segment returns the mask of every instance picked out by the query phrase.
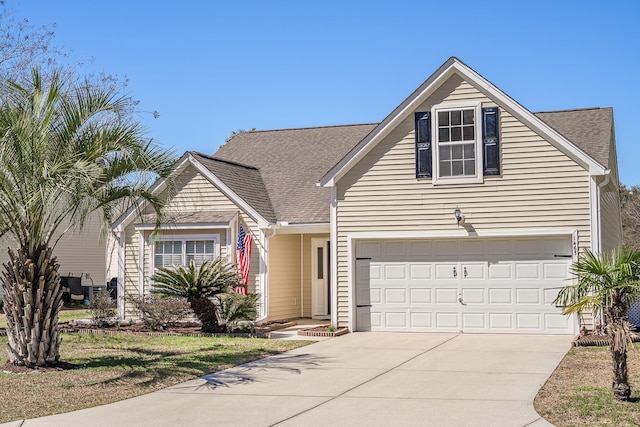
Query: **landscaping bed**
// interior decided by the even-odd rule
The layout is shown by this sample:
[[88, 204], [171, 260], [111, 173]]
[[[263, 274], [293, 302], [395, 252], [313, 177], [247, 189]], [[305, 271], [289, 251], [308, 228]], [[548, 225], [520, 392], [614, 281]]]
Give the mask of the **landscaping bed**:
[[640, 344], [635, 343], [628, 351], [628, 363], [629, 377], [632, 393], [630, 401], [624, 402], [617, 401], [613, 396], [611, 386], [612, 377], [611, 366], [611, 356], [607, 346], [573, 346], [537, 395], [534, 402], [535, 410], [547, 420], [558, 427], [609, 426], [640, 426]]
[[330, 325], [323, 325], [315, 327], [301, 330], [298, 331], [298, 335], [304, 336], [319, 337], [334, 337], [343, 335], [349, 333], [348, 328], [344, 327], [333, 327]]

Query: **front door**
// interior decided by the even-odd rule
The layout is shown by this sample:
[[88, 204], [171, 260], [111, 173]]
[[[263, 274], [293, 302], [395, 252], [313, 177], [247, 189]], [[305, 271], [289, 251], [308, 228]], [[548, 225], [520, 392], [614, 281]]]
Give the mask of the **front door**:
[[311, 250], [312, 258], [312, 316], [314, 318], [329, 318], [330, 314], [331, 301], [330, 288], [330, 266], [329, 262], [330, 256], [330, 249], [329, 242], [325, 239], [312, 239], [312, 246]]

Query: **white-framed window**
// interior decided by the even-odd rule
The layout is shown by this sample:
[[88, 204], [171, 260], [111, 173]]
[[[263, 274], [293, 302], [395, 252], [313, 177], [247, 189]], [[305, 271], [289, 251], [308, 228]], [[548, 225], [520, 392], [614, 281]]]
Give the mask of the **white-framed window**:
[[437, 105], [432, 108], [433, 157], [434, 169], [433, 179], [434, 184], [459, 183], [475, 183], [482, 182], [483, 177], [482, 160], [482, 130], [480, 126], [482, 110], [480, 102], [471, 104], [443, 104]]
[[191, 260], [195, 260], [197, 266], [201, 265], [204, 261], [211, 261], [217, 257], [220, 253], [219, 243], [220, 239], [218, 234], [204, 236], [202, 235], [168, 236], [159, 238], [152, 242], [151, 248], [153, 256], [152, 260], [151, 272], [160, 267], [169, 268], [175, 265], [188, 265]]

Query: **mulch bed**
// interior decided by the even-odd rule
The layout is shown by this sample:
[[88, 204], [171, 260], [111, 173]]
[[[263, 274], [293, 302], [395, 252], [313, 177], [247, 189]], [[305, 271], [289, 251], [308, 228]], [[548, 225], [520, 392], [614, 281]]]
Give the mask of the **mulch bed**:
[[[586, 335], [579, 335], [573, 340], [572, 345], [575, 346], [607, 346], [611, 343], [607, 335], [595, 335], [590, 333]], [[632, 342], [640, 342], [640, 337], [637, 333], [632, 336]]]

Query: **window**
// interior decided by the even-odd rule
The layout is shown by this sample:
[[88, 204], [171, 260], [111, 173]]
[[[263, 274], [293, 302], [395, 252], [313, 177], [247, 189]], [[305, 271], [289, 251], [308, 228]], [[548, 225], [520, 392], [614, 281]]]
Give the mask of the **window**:
[[473, 183], [482, 182], [484, 175], [499, 175], [498, 114], [498, 107], [481, 108], [479, 103], [472, 104], [443, 104], [434, 106], [430, 112], [419, 112], [415, 114], [416, 156], [416, 178], [433, 178], [433, 184], [460, 183]]
[[154, 256], [154, 269], [160, 267], [169, 268], [175, 265], [188, 265], [191, 260], [194, 260], [197, 266], [201, 265], [206, 260], [211, 261], [217, 256], [218, 236], [206, 237], [208, 238], [196, 239], [188, 237], [182, 238], [172, 238], [172, 240], [161, 240], [154, 242], [153, 246]]

